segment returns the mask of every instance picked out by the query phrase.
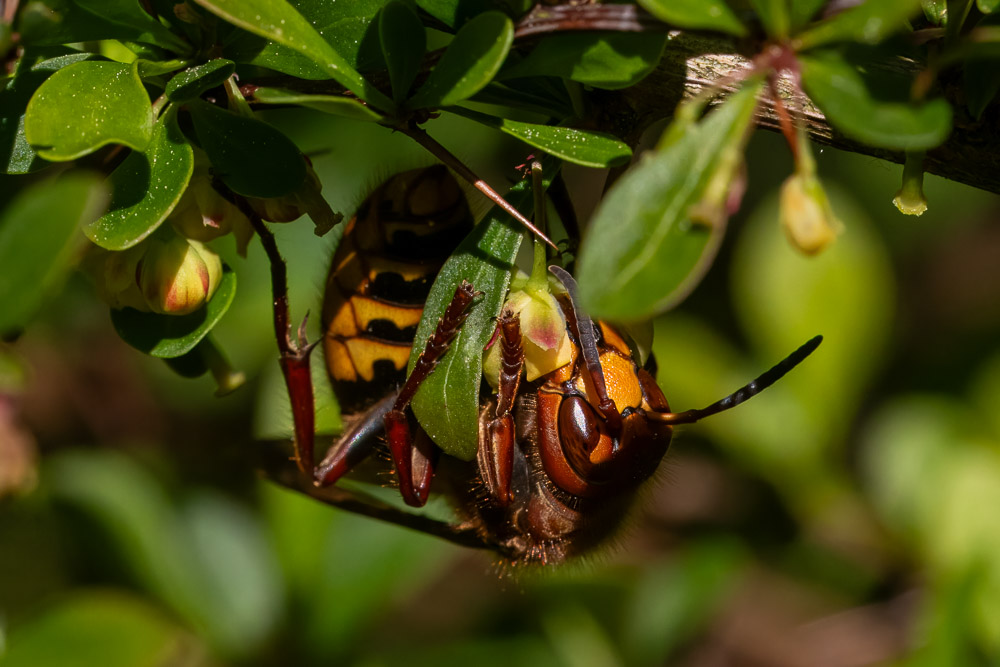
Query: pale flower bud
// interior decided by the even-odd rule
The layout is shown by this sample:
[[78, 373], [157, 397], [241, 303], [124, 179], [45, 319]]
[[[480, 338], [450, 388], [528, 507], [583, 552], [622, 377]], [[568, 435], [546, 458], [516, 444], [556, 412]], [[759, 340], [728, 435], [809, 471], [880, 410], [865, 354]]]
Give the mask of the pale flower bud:
[[251, 229], [250, 222], [238, 207], [224, 197], [212, 186], [207, 163], [196, 160], [196, 165], [187, 189], [169, 218], [175, 229], [185, 237], [203, 242], [207, 242], [233, 232], [238, 239]]
[[[568, 334], [565, 315], [550, 291], [527, 289], [511, 291], [503, 309], [519, 314], [525, 362], [524, 367], [526, 379], [532, 381], [570, 363], [573, 357], [573, 346]], [[489, 383], [496, 386], [498, 380], [501, 357], [500, 344], [496, 342], [484, 360], [484, 373]]]
[[333, 211], [321, 194], [322, 185], [309, 160], [306, 158], [306, 178], [303, 184], [298, 190], [282, 197], [266, 198], [247, 197], [247, 201], [256, 213], [265, 221], [281, 223], [294, 221], [304, 214], [308, 214], [315, 224], [315, 232], [317, 236], [323, 235], [340, 222], [343, 216]]
[[148, 247], [138, 266], [139, 287], [150, 310], [161, 314], [182, 315], [195, 311], [210, 299], [221, 281], [222, 267], [221, 259], [201, 243], [178, 236], [166, 240], [152, 238], [147, 241]]
[[132, 248], [117, 252], [104, 250], [95, 246], [90, 249], [82, 264], [82, 269], [93, 278], [98, 297], [113, 308], [118, 309], [129, 307], [142, 311], [150, 311], [138, 287], [137, 266], [145, 250], [145, 243]]
[[795, 173], [787, 179], [781, 187], [779, 216], [781, 224], [791, 244], [802, 252], [810, 255], [818, 253], [833, 241], [843, 227], [834, 215], [827, 196], [816, 176]]

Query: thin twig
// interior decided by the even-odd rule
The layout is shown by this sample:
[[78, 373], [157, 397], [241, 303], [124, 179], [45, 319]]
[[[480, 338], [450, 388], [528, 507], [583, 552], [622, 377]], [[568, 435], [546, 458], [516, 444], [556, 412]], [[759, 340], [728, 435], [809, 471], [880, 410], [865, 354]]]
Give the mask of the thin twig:
[[314, 485], [312, 476], [301, 473], [286, 465], [273, 467], [265, 465], [261, 468], [268, 479], [329, 505], [357, 514], [381, 520], [440, 538], [457, 545], [470, 548], [497, 550], [499, 546], [487, 542], [471, 527], [461, 524], [454, 524], [440, 521], [424, 515], [416, 514], [399, 509], [361, 492], [344, 489], [336, 486], [318, 487]]
[[269, 261], [272, 287], [275, 338], [280, 355], [279, 361], [284, 377], [292, 411], [294, 427], [295, 459], [299, 471], [310, 475], [314, 465], [315, 415], [314, 397], [310, 365], [310, 354], [314, 346], [307, 344], [303, 337], [304, 321], [298, 330], [298, 341], [292, 337], [287, 286], [287, 268], [278, 248], [275, 238], [261, 218], [243, 198], [236, 196], [235, 200], [237, 205], [250, 221], [261, 242]]
[[434, 139], [424, 130], [414, 124], [407, 124], [395, 128], [413, 139], [461, 176], [509, 214], [530, 230], [538, 237], [558, 252], [559, 248], [540, 230], [487, 183], [477, 175], [456, 156]]
[[776, 74], [773, 73], [768, 76], [767, 82], [770, 95], [773, 103], [773, 107], [780, 123], [781, 131], [784, 136], [797, 163], [799, 154], [798, 133], [790, 115], [784, 104], [776, 83]]

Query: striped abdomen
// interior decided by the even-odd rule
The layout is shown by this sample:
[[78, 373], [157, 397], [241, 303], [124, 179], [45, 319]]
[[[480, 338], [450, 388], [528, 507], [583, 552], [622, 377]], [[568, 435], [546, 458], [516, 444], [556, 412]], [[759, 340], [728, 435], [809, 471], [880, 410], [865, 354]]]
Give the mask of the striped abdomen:
[[327, 367], [343, 414], [360, 412], [404, 382], [411, 345], [431, 286], [441, 266], [472, 227], [472, 217], [463, 192], [449, 171], [442, 165], [400, 173], [387, 180], [366, 199], [346, 227], [332, 263], [326, 283], [323, 309], [324, 345]]

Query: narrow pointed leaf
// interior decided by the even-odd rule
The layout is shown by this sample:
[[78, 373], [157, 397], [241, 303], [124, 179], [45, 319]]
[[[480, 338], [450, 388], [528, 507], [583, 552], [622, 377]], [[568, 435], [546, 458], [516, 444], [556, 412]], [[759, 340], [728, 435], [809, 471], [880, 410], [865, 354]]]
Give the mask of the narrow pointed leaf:
[[238, 194], [255, 197], [276, 197], [288, 194], [300, 187], [304, 181], [306, 172], [304, 159], [295, 144], [280, 131], [262, 121], [234, 114], [210, 104], [200, 102], [191, 105], [191, 112], [198, 137], [216, 172], [225, 184]]
[[723, 0], [639, 0], [639, 5], [661, 20], [678, 28], [712, 30], [739, 36], [747, 35], [747, 30], [736, 16], [731, 7]]
[[264, 104], [287, 105], [296, 105], [309, 108], [326, 113], [360, 121], [377, 122], [384, 117], [357, 99], [343, 96], [307, 94], [291, 90], [261, 87], [256, 89], [252, 96], [252, 101]]
[[873, 146], [901, 150], [923, 150], [938, 146], [949, 136], [952, 126], [952, 111], [947, 101], [941, 98], [922, 103], [883, 102], [868, 88], [859, 72], [849, 63], [833, 51], [800, 57], [803, 85], [809, 96], [824, 113], [832, 124], [849, 137]]
[[790, 27], [790, 15], [787, 0], [750, 0], [750, 3], [769, 36], [778, 39], [787, 39]]
[[196, 98], [204, 91], [222, 84], [235, 70], [235, 63], [227, 59], [217, 58], [198, 66], [190, 68], [174, 76], [167, 84], [165, 91], [168, 98], [175, 102], [181, 102]]
[[[409, 367], [410, 371], [461, 281], [466, 280], [484, 294], [473, 303], [466, 320], [447, 353], [415, 395], [412, 406], [418, 421], [435, 443], [447, 453], [465, 460], [475, 458], [478, 434], [479, 391], [482, 375], [483, 348], [491, 335], [508, 289], [511, 273], [524, 233], [523, 228], [507, 214], [494, 207], [486, 219], [479, 223], [444, 265], [431, 290], [416, 334]], [[520, 181], [504, 198], [527, 216], [531, 215], [533, 200], [528, 181]], [[555, 168], [546, 161], [546, 179], [552, 178]]]
[[46, 181], [26, 189], [5, 208], [0, 219], [0, 302], [0, 336], [22, 329], [49, 295], [57, 288], [73, 264], [79, 243], [84, 241], [77, 230], [80, 225], [89, 222], [100, 214], [106, 201], [105, 194], [98, 179], [92, 175], [72, 174], [55, 181]]
[[333, 79], [350, 90], [360, 98], [380, 109], [387, 110], [392, 107], [391, 101], [361, 76], [316, 30], [298, 11], [284, 0], [194, 0], [200, 5], [229, 22], [252, 33], [266, 38], [300, 53], [324, 68]]
[[503, 80], [527, 77], [556, 76], [599, 88], [615, 90], [632, 86], [654, 70], [661, 58], [667, 39], [665, 34], [650, 34], [578, 32], [550, 35], [541, 39], [537, 45], [527, 56], [503, 69], [497, 77]]
[[908, 20], [921, 12], [921, 0], [868, 0], [818, 23], [797, 38], [798, 48], [802, 50], [836, 42], [853, 41], [874, 44], [896, 32], [909, 29]]
[[965, 94], [967, 107], [971, 116], [978, 121], [989, 104], [997, 95], [1000, 90], [1000, 69], [995, 60], [975, 60], [964, 63], [963, 68], [963, 90]]
[[383, 55], [389, 72], [394, 101], [399, 105], [409, 96], [409, 92], [419, 70], [426, 48], [426, 35], [424, 27], [419, 18], [406, 2], [394, 0], [385, 6], [379, 16], [379, 34]]
[[137, 72], [137, 64], [130, 65], [114, 62], [85, 61], [73, 64], [57, 71], [40, 86], [28, 105], [25, 118], [25, 134], [28, 142], [41, 157], [55, 161], [69, 161], [90, 153], [107, 144], [118, 143], [140, 151], [145, 149], [151, 138], [154, 120], [150, 101]]
[[111, 198], [108, 210], [104, 215], [83, 229], [87, 237], [96, 244], [109, 250], [123, 250], [140, 242], [156, 229], [170, 214], [183, 195], [192, 174], [194, 162], [193, 150], [178, 126], [176, 108], [170, 108], [157, 122], [149, 148], [143, 153], [135, 151], [112, 173], [108, 180]]
[[513, 24], [507, 16], [499, 12], [491, 11], [481, 14], [464, 25], [458, 33], [415, 96], [406, 105], [412, 109], [453, 105], [472, 96], [490, 82], [503, 64], [513, 40]]
[[139, 0], [73, 0], [76, 4], [94, 15], [117, 24], [129, 27], [137, 32], [136, 41], [146, 42], [158, 45], [171, 50], [183, 53], [191, 49], [190, 45], [169, 30], [143, 9]]
[[176, 316], [142, 312], [129, 308], [111, 311], [111, 320], [120, 337], [134, 348], [151, 356], [161, 358], [172, 358], [181, 356], [191, 351], [216, 325], [231, 305], [236, 291], [236, 275], [228, 266], [224, 266], [223, 276], [216, 292], [204, 307], [189, 315]]
[[454, 106], [449, 111], [488, 126], [493, 127], [534, 147], [567, 161], [584, 166], [599, 168], [605, 168], [622, 164], [631, 157], [631, 150], [625, 143], [606, 133], [530, 123], [495, 117]]
[[584, 307], [592, 316], [625, 321], [643, 319], [672, 305], [689, 292], [700, 279], [711, 260], [723, 231], [723, 226], [694, 222], [690, 215], [692, 207], [699, 203], [727, 148], [739, 146], [751, 122], [760, 85], [759, 80], [753, 80], [669, 147], [647, 157], [626, 174], [609, 192], [597, 211], [581, 250], [578, 265], [578, 278]]
[[826, 0], [794, 0], [790, 5], [790, 18], [792, 31], [797, 30], [811, 21], [823, 6]]

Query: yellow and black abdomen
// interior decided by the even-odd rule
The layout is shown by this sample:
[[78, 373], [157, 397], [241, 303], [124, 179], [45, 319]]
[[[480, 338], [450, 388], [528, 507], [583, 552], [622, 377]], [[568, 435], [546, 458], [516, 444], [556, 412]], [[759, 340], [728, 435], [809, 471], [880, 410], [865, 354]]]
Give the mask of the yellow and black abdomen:
[[400, 173], [387, 180], [367, 198], [345, 228], [326, 282], [323, 310], [324, 346], [328, 371], [343, 414], [359, 413], [404, 382], [410, 350], [429, 290], [441, 266], [472, 227], [473, 220], [465, 195], [451, 173], [442, 165]]

